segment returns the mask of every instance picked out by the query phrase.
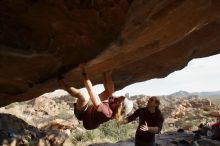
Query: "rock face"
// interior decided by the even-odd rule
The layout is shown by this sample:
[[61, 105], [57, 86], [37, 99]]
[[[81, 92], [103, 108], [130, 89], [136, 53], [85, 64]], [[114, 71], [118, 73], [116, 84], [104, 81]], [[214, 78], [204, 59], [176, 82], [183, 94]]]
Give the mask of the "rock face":
[[220, 23], [219, 19], [220, 13], [220, 1], [216, 0], [172, 0], [168, 1], [142, 0], [78, 0], [74, 1], [70, 0], [59, 1], [45, 0], [21, 0], [17, 1], [1, 0], [0, 4], [0, 107], [16, 101], [21, 101], [34, 98], [46, 92], [52, 91], [59, 88], [55, 78], [61, 71], [68, 82], [76, 87], [82, 87], [81, 76], [78, 66], [81, 63], [87, 63], [86, 66], [88, 73], [94, 84], [101, 83], [101, 72], [108, 70], [113, 70], [113, 78], [117, 90], [132, 83], [146, 80], [157, 77], [164, 77], [174, 71], [182, 68], [193, 58], [209, 56], [220, 52]]
[[[63, 145], [64, 142], [67, 137], [67, 134], [63, 132], [58, 129], [47, 129], [49, 128], [43, 129], [37, 129], [37, 128], [30, 125], [21, 119], [20, 119], [13, 115], [7, 114], [0, 114], [0, 144], [3, 145], [38, 145], [42, 146], [49, 145], [47, 146], [58, 145]], [[60, 124], [59, 124], [59, 126], [64, 126]]]

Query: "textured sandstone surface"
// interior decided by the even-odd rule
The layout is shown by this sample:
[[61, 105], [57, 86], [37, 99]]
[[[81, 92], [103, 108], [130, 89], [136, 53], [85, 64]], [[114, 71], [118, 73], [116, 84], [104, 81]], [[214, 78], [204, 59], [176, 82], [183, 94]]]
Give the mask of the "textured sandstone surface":
[[21, 0], [17, 1], [5, 0], [0, 0], [0, 101], [0, 106], [6, 105], [12, 102], [26, 100], [34, 98], [46, 92], [52, 91], [59, 88], [56, 78], [61, 69], [67, 81], [72, 85], [76, 87], [82, 87], [81, 76], [78, 65], [81, 63], [87, 63], [87, 69], [92, 81], [96, 84], [101, 83], [102, 72], [108, 70], [113, 70], [113, 79], [116, 85], [116, 89], [120, 89], [129, 84], [154, 78], [164, 77], [176, 70], [183, 68], [193, 58], [209, 56], [220, 53], [220, 1], [216, 0], [151, 0], [74, 0]]

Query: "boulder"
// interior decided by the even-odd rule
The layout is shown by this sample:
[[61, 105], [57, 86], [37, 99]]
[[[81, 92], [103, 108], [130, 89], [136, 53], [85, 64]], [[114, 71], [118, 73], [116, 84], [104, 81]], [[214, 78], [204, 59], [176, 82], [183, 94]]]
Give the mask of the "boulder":
[[102, 72], [109, 70], [113, 70], [112, 77], [114, 81], [116, 90], [136, 82], [148, 80], [154, 78], [159, 78], [164, 77], [176, 70], [183, 69], [192, 58], [204, 57], [220, 53], [220, 23], [219, 19], [220, 13], [219, 9], [220, 5], [220, 1], [216, 0], [174, 0], [170, 1], [140, 0], [78, 0], [74, 1], [68, 0], [63, 1], [41, 0], [21, 0], [17, 1], [1, 0], [0, 5], [0, 107], [16, 101], [22, 101], [35, 98], [43, 94], [59, 88], [56, 77], [60, 74], [63, 74], [68, 83], [78, 88], [83, 87], [79, 65], [86, 62], [86, 69], [94, 84], [102, 83]]

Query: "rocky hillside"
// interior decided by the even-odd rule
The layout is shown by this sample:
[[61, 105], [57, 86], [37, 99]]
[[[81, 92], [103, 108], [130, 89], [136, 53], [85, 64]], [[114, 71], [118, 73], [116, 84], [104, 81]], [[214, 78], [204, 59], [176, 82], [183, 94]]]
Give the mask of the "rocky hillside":
[[216, 97], [220, 97], [220, 91], [206, 92], [194, 92], [190, 93], [186, 91], [180, 91], [173, 93], [167, 96], [180, 97], [187, 97], [191, 96], [206, 97], [211, 97], [209, 98]]
[[[85, 146], [93, 143], [93, 146], [124, 146], [133, 145], [133, 140], [137, 122], [134, 122], [116, 129], [113, 121], [104, 124], [98, 129], [90, 131], [86, 131], [73, 115], [73, 103], [76, 101], [66, 93], [58, 96], [53, 96], [50, 94], [46, 94], [33, 100], [20, 103], [14, 103], [0, 109], [1, 114], [0, 123], [1, 143], [6, 142], [3, 140], [8, 140], [8, 143], [16, 139], [16, 143], [22, 143], [28, 145], [40, 142], [43, 144], [48, 144], [52, 145], [56, 144], [69, 146], [74, 145], [81, 146]], [[193, 135], [192, 131], [197, 130], [200, 123], [215, 122], [220, 116], [220, 107], [216, 105], [209, 99], [197, 97], [184, 97], [160, 96], [161, 104], [161, 109], [165, 117], [165, 122], [161, 134], [157, 137], [158, 143], [165, 146], [169, 143], [180, 143], [185, 139], [188, 143], [192, 142]], [[130, 97], [134, 103], [134, 109], [145, 106], [146, 102], [149, 97], [144, 95]], [[178, 129], [183, 129], [187, 132], [181, 133], [177, 133]], [[208, 141], [213, 143], [215, 142], [207, 138], [206, 142]]]

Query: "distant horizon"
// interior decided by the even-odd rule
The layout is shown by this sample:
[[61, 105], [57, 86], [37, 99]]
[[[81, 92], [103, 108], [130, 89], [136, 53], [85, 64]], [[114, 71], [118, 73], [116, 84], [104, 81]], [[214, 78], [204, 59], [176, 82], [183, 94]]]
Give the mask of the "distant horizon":
[[[120, 90], [115, 92], [114, 94], [117, 95], [126, 95], [124, 94], [129, 93], [130, 97], [131, 96], [139, 95], [154, 96], [158, 96], [169, 95], [183, 91], [184, 92], [191, 93], [189, 94], [194, 93], [202, 93], [206, 92], [204, 93], [220, 92], [220, 88], [219, 90], [215, 90], [205, 91], [194, 91], [192, 92], [184, 90], [175, 91], [171, 93], [167, 94], [155, 95], [141, 94], [132, 94], [130, 95], [130, 93], [128, 92], [121, 93]], [[102, 87], [100, 87], [102, 84], [98, 85], [95, 85], [99, 87], [95, 87], [94, 85], [94, 88], [98, 88], [100, 89], [95, 89], [96, 93], [100, 93], [104, 90], [104, 86], [102, 90]], [[83, 91], [87, 91], [83, 88], [82, 89]]]
[[[189, 91], [179, 90], [179, 91], [174, 92], [170, 94], [156, 95], [155, 96], [171, 95], [175, 93], [178, 93], [178, 92], [186, 92], [190, 94], [192, 94], [192, 93], [214, 93], [214, 92], [220, 92], [220, 90], [216, 90], [216, 91], [197, 91], [197, 92], [188, 92]], [[137, 95], [145, 95], [145, 94], [137, 94]], [[149, 95], [149, 96], [153, 96], [153, 95]], [[134, 95], [134, 96], [136, 96]], [[147, 95], [148, 96], [148, 95]]]
[[[140, 94], [130, 95], [129, 93], [129, 96], [143, 95], [150, 96], [164, 96], [169, 95], [180, 92], [181, 91], [186, 92], [191, 94], [192, 93], [204, 93], [205, 92], [205, 93], [220, 92], [220, 90], [211, 91], [204, 91], [190, 92], [182, 90], [178, 90], [180, 91], [176, 91], [174, 92], [169, 94], [155, 95]], [[61, 89], [57, 89], [59, 90], [55, 90], [55, 91], [43, 94], [43, 95], [47, 96], [51, 96], [52, 97], [58, 95], [63, 95], [64, 91], [66, 95], [67, 94], [68, 94], [65, 90]], [[96, 91], [97, 93], [101, 93], [102, 91], [99, 89], [100, 91], [97, 92], [97, 89]], [[83, 91], [87, 91], [83, 88], [82, 89]], [[125, 94], [121, 94], [121, 95], [125, 95], [126, 93]], [[118, 95], [118, 93], [115, 94]], [[97, 87], [99, 88], [101, 87]]]

